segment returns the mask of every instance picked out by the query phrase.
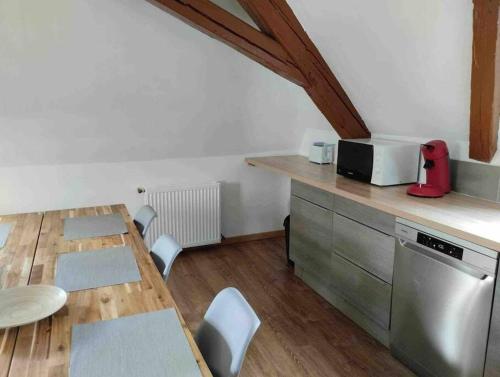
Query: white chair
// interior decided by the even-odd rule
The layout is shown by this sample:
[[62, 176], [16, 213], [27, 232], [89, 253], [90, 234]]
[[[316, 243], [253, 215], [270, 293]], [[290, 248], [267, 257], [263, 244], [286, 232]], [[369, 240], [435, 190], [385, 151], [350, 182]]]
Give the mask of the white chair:
[[161, 274], [165, 282], [167, 282], [170, 271], [174, 261], [178, 254], [182, 251], [182, 247], [178, 243], [175, 238], [169, 235], [161, 235], [155, 242], [150, 253], [151, 256], [157, 268]]
[[261, 322], [252, 308], [238, 290], [234, 288], [227, 288], [218, 293], [210, 305], [199, 328], [195, 337], [196, 342], [208, 366], [215, 377], [235, 377], [239, 375], [247, 349]]
[[150, 205], [145, 205], [139, 209], [133, 220], [135, 225], [139, 232], [143, 239], [145, 237], [148, 230], [152, 222], [157, 216], [156, 212]]

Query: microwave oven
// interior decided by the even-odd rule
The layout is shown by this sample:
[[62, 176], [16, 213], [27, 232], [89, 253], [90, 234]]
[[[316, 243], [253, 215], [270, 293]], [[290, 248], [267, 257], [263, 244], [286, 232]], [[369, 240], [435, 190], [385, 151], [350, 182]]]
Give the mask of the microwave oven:
[[338, 144], [337, 165], [337, 173], [350, 178], [380, 186], [385, 186], [403, 184], [416, 182], [418, 178], [420, 155], [420, 144], [400, 141], [396, 141], [380, 139], [353, 139], [349, 140], [340, 140]]

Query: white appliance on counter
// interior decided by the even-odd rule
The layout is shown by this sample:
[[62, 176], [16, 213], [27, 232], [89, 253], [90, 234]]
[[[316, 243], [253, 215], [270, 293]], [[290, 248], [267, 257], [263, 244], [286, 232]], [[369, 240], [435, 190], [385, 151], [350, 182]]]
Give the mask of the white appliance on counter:
[[351, 139], [349, 140], [340, 140], [338, 145], [337, 166], [337, 173], [350, 178], [380, 186], [385, 186], [412, 183], [418, 181], [418, 176], [420, 153], [420, 144], [408, 142], [379, 139]]
[[316, 142], [310, 147], [309, 157], [309, 161], [314, 163], [321, 164], [329, 164], [333, 163], [333, 152], [334, 146], [333, 144], [329, 144], [322, 142]]

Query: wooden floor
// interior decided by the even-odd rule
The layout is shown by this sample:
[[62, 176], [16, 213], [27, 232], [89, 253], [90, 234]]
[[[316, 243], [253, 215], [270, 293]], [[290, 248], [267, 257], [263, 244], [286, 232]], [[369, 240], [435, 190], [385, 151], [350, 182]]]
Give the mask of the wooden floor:
[[320, 376], [324, 377], [345, 376], [413, 376], [410, 372], [390, 355], [388, 350], [381, 345], [294, 276], [293, 269], [286, 266], [284, 254], [284, 240], [279, 238], [183, 252], [174, 264], [168, 285], [191, 331], [196, 330], [209, 304], [217, 292], [226, 287], [233, 286], [239, 289], [254, 308], [262, 321], [262, 325], [248, 351], [240, 377], [261, 376]]

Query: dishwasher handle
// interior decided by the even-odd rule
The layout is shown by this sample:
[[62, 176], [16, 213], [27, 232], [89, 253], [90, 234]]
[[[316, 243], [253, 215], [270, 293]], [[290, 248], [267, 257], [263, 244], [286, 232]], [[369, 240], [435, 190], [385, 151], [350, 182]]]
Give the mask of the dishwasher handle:
[[489, 274], [480, 268], [474, 267], [461, 260], [456, 259], [445, 255], [433, 250], [425, 248], [411, 241], [399, 238], [398, 241], [399, 247], [408, 249], [414, 252], [436, 260], [451, 267], [461, 271], [480, 280], [495, 279]]

